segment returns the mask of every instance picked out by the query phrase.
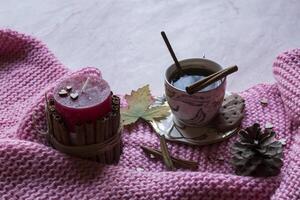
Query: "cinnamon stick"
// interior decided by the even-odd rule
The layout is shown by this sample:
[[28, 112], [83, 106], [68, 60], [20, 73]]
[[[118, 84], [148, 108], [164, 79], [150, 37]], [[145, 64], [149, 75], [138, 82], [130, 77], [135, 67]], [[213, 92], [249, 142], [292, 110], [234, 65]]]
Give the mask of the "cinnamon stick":
[[54, 112], [52, 115], [53, 130], [53, 134], [56, 139], [58, 142], [62, 142], [62, 140], [61, 136], [59, 132], [59, 124], [57, 116]]
[[165, 164], [168, 169], [169, 170], [174, 171], [175, 169], [174, 165], [171, 158], [170, 157], [170, 156], [166, 142], [165, 137], [164, 135], [160, 135], [160, 146], [162, 153], [163, 160]]
[[65, 126], [61, 121], [59, 124], [59, 126], [60, 132], [62, 136], [63, 144], [68, 145], [70, 145], [69, 134]]
[[[194, 161], [187, 160], [178, 158], [171, 156], [170, 156], [175, 166], [175, 167], [180, 168], [190, 169], [194, 170], [198, 168], [198, 163]], [[162, 153], [161, 151], [156, 149], [145, 146], [141, 146], [141, 147], [146, 154], [155, 156], [156, 158], [161, 159], [163, 158]]]
[[46, 105], [45, 106], [45, 111], [47, 122], [47, 124], [48, 134], [53, 135], [53, 128], [52, 115], [50, 109], [50, 104], [48, 100], [47, 94], [45, 94]]
[[80, 125], [78, 123], [75, 127], [74, 143], [75, 146], [81, 146], [85, 144], [85, 130], [84, 125]]
[[51, 97], [48, 101], [47, 93], [45, 96], [46, 102], [46, 111], [47, 123], [49, 134], [54, 135], [55, 138], [60, 142], [66, 145], [69, 145], [70, 143], [67, 130], [60, 116], [56, 113], [54, 105], [54, 101]]
[[[120, 99], [119, 97], [114, 95], [112, 101], [113, 104], [112, 107], [113, 112], [112, 113], [113, 131], [113, 135], [118, 134], [119, 134], [120, 120]], [[113, 163], [118, 163], [119, 159], [120, 159], [121, 149], [121, 139], [118, 144], [117, 143], [113, 150], [114, 156], [113, 161], [115, 162]]]
[[53, 117], [54, 134], [58, 141], [64, 144], [64, 145], [68, 145], [70, 144], [67, 130], [64, 125], [61, 118], [58, 114], [57, 115], [56, 113], [52, 115]]
[[94, 126], [94, 124], [90, 122], [88, 122], [84, 124], [85, 126], [85, 131], [86, 129], [85, 136], [86, 140], [85, 144], [89, 145], [90, 144], [94, 144], [95, 142]]
[[238, 71], [238, 67], [235, 65], [236, 66], [229, 67], [219, 71], [215, 73], [210, 75], [203, 79], [198, 81], [187, 87], [186, 86], [186, 91], [188, 94], [192, 94], [200, 90], [217, 81], [222, 79], [231, 74], [237, 71]]
[[50, 98], [48, 103], [50, 104], [48, 105], [54, 106], [54, 99], [52, 98]]
[[45, 115], [46, 113], [47, 126], [47, 130], [49, 135], [53, 135], [53, 125], [52, 121], [51, 116], [47, 107], [47, 106], [46, 104]]
[[[104, 140], [104, 135], [105, 121], [102, 119], [100, 119], [96, 121], [96, 132], [95, 130], [96, 138], [96, 143], [102, 143]], [[98, 155], [97, 158], [99, 162], [105, 164], [105, 155], [106, 154], [102, 153]]]
[[112, 114], [113, 128], [113, 133], [116, 133], [118, 131], [120, 124], [120, 98], [116, 96], [113, 96]]
[[59, 124], [60, 133], [62, 136], [63, 144], [68, 145], [70, 145], [70, 141], [68, 132], [65, 126], [61, 120]]
[[[113, 120], [112, 118], [113, 126], [113, 135], [118, 134], [119, 134], [120, 120], [120, 114], [119, 112], [115, 112], [112, 114]], [[114, 156], [113, 161], [114, 159], [114, 163], [118, 163], [120, 157], [121, 151], [121, 143], [119, 142], [113, 149]]]
[[[106, 140], [110, 138], [111, 137], [112, 125], [111, 121], [110, 116], [108, 116], [104, 118], [105, 123], [104, 124], [105, 128], [104, 129], [104, 140]], [[107, 150], [105, 153], [105, 163], [107, 164], [111, 164], [112, 160], [112, 157], [113, 155], [111, 150]]]
[[[94, 141], [96, 141], [95, 134], [94, 123], [90, 122], [87, 122], [84, 124], [85, 128], [85, 140], [86, 138], [85, 144], [88, 145], [97, 143]], [[88, 158], [91, 160], [97, 160], [97, 156], [92, 156]]]
[[161, 37], [162, 36], [167, 47], [175, 63], [175, 65], [180, 74], [184, 74], [181, 66], [180, 65], [176, 56], [168, 39], [164, 31], [162, 31], [161, 33]]
[[120, 105], [120, 98], [117, 96], [113, 95], [112, 98], [112, 104], [116, 106]]

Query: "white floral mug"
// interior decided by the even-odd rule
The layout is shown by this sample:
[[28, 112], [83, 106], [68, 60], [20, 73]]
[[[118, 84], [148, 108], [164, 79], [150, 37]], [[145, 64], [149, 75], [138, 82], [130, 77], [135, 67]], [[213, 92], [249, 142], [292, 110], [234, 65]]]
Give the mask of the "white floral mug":
[[[226, 78], [222, 79], [214, 88], [199, 91], [191, 95], [184, 90], [176, 87], [173, 84], [174, 77], [178, 76], [178, 71], [174, 63], [166, 70], [165, 77], [165, 92], [167, 101], [170, 107], [175, 118], [174, 120], [177, 125], [183, 125], [195, 127], [200, 127], [205, 125], [209, 123], [214, 117], [218, 112], [222, 104], [224, 98], [226, 85]], [[194, 70], [200, 70], [209, 72], [213, 73], [222, 69], [220, 65], [208, 59], [195, 58], [193, 59], [189, 59], [183, 60], [179, 62], [184, 72]]]

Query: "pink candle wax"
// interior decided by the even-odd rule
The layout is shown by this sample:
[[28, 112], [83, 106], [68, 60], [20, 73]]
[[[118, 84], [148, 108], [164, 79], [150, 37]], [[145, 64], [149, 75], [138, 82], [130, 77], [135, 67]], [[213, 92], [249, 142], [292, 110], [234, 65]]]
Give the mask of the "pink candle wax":
[[109, 86], [107, 82], [99, 77], [90, 77], [86, 75], [82, 75], [80, 76], [73, 76], [68, 79], [61, 82], [57, 86], [54, 90], [55, 107], [57, 111], [62, 117], [70, 131], [74, 131], [75, 125], [77, 124], [81, 124], [84, 122], [91, 122], [96, 120], [104, 116], [111, 111], [111, 91]]

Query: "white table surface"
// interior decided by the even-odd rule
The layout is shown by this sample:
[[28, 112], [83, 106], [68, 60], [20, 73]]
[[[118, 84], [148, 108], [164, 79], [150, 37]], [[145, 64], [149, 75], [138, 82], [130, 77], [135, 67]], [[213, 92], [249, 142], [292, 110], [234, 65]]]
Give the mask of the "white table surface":
[[177, 55], [178, 59], [201, 57], [205, 53], [206, 57], [215, 61], [223, 66], [227, 66], [235, 64], [239, 66], [239, 72], [231, 76], [228, 81], [228, 91], [241, 91], [259, 83], [273, 83], [272, 64], [278, 53], [291, 48], [300, 47], [300, 0], [249, 0], [245, 1], [233, 0], [191, 0], [187, 1], [171, 0], [164, 1], [154, 0], [129, 0], [125, 1], [101, 0], [43, 0], [28, 0], [24, 1], [16, 0], [0, 0], [0, 24], [2, 28], [9, 28], [32, 35], [42, 40], [56, 55], [64, 64], [73, 70], [86, 66], [93, 66], [99, 68], [115, 93], [127, 93], [134, 89], [149, 83], [154, 94], [158, 95], [163, 93], [164, 70], [173, 62], [160, 35], [160, 30], [165, 30]]

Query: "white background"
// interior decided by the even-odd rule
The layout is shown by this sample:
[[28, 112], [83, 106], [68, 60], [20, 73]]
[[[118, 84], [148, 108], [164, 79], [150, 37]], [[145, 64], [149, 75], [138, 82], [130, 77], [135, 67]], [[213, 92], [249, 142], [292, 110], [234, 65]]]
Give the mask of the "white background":
[[272, 75], [272, 64], [278, 53], [291, 48], [300, 47], [300, 0], [227, 0], [197, 0], [181, 1], [171, 0], [167, 1], [153, 0], [128, 1], [99, 0], [56, 0], [28, 0], [24, 1], [16, 0], [0, 0], [0, 24], [2, 28], [10, 28], [22, 32], [33, 35], [43, 41], [65, 65], [73, 70], [86, 66], [93, 66], [99, 68], [115, 93], [127, 93], [131, 90], [149, 83], [154, 94], [161, 94], [163, 90], [164, 71], [173, 62], [160, 35], [160, 30], [165, 30], [179, 59], [195, 57], [202, 57], [204, 52], [207, 58], [214, 60], [224, 67], [235, 64], [239, 66], [239, 72], [229, 77], [228, 90], [233, 91], [241, 91], [255, 84], [264, 82], [269, 83], [275, 82]]

